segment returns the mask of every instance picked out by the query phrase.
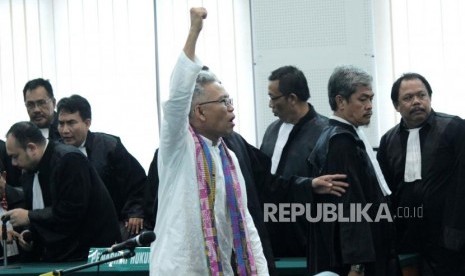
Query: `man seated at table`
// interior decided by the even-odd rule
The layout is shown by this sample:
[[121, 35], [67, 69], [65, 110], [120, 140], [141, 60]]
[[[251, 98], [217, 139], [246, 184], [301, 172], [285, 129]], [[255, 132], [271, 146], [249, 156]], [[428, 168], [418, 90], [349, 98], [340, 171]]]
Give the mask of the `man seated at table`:
[[[6, 148], [13, 165], [25, 170], [22, 180], [25, 199], [26, 209], [20, 208], [10, 210], [3, 215], [10, 218], [10, 222], [16, 230], [23, 226], [26, 230], [20, 234], [14, 233], [22, 249], [28, 252], [32, 260], [41, 260], [49, 262], [82, 260], [87, 258], [89, 247], [108, 247], [121, 239], [116, 213], [107, 190], [94, 169], [83, 154], [74, 147], [47, 140], [36, 125], [30, 122], [18, 122], [12, 126], [7, 133]], [[25, 233], [30, 233], [29, 239]]]

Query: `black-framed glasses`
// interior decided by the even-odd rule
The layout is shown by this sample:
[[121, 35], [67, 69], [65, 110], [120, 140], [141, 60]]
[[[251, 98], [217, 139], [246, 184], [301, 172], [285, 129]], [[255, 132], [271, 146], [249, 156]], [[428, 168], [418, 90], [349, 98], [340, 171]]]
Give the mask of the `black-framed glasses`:
[[273, 97], [274, 96], [268, 95], [270, 100], [273, 101], [278, 100], [280, 98], [285, 96], [286, 95], [281, 95]]
[[213, 103], [221, 103], [225, 105], [223, 106], [230, 107], [228, 106], [233, 106], [233, 99], [231, 98], [223, 98], [223, 99], [212, 101], [203, 102], [198, 104], [199, 106], [201, 105]]
[[46, 107], [48, 103], [53, 99], [49, 98], [46, 98], [48, 99], [43, 99], [35, 101], [29, 101], [25, 102], [25, 105], [28, 110], [33, 110], [37, 105], [37, 107], [42, 109]]

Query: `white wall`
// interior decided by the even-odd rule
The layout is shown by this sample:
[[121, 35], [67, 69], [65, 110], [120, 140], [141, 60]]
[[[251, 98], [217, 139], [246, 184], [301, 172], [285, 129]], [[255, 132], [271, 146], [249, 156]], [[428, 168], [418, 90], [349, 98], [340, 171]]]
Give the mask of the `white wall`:
[[[284, 65], [293, 65], [301, 69], [306, 76], [309, 84], [311, 97], [309, 101], [313, 104], [317, 112], [328, 117], [332, 114], [328, 101], [327, 92], [327, 82], [333, 70], [337, 65], [350, 64], [363, 68], [373, 75], [376, 81], [373, 11], [371, 0], [315, 0], [311, 1], [303, 0], [253, 0], [252, 4], [255, 86], [256, 95], [257, 131], [260, 144], [266, 128], [275, 118], [268, 106], [269, 101], [267, 93], [268, 77], [273, 70]], [[379, 140], [377, 107], [375, 107], [371, 123], [365, 132], [373, 145], [377, 145]], [[375, 87], [375, 93], [379, 93]]]
[[392, 10], [393, 73], [396, 78], [405, 72], [412, 71], [422, 74], [429, 82], [433, 90], [432, 107], [437, 111], [458, 115], [465, 119], [465, 111], [463, 104], [465, 97], [462, 81], [465, 75], [465, 16], [465, 0], [433, 0], [429, 1], [415, 0], [404, 1], [398, 0], [391, 0]]

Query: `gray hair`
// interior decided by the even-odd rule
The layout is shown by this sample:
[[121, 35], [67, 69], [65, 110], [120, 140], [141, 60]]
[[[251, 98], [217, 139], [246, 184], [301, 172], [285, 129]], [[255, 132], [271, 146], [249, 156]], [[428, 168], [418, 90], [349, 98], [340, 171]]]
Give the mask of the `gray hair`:
[[189, 114], [189, 118], [191, 118], [192, 117], [195, 106], [200, 102], [205, 95], [205, 91], [204, 87], [209, 84], [214, 82], [218, 82], [221, 83], [218, 79], [215, 74], [208, 70], [208, 67], [204, 66], [197, 76], [195, 85], [192, 97], [191, 106], [191, 111]]
[[373, 79], [366, 71], [360, 68], [354, 66], [348, 65], [340, 66], [335, 68], [328, 82], [328, 95], [330, 107], [334, 111], [337, 109], [336, 96], [341, 95], [344, 99], [349, 100], [350, 96], [355, 93], [358, 87], [372, 87], [372, 83]]

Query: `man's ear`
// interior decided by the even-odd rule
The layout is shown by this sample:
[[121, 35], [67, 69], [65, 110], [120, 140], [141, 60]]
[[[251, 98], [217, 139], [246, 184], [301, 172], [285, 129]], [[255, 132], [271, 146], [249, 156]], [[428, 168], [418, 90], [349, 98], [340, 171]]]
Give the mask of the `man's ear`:
[[87, 119], [85, 119], [84, 122], [88, 130], [90, 128], [91, 124], [91, 119], [89, 118]]
[[344, 106], [345, 99], [340, 95], [336, 95], [336, 97], [335, 98], [338, 109], [343, 108], [341, 107], [345, 107]]
[[200, 105], [196, 105], [194, 108], [194, 117], [199, 119], [203, 121], [206, 119], [204, 113], [204, 112], [201, 106]]
[[26, 151], [30, 151], [28, 152], [33, 154], [35, 153], [37, 149], [37, 145], [34, 143], [31, 142], [27, 144], [26, 147]]
[[291, 93], [286, 97], [289, 102], [289, 98], [291, 102], [296, 103], [298, 101], [298, 97], [295, 93]]

